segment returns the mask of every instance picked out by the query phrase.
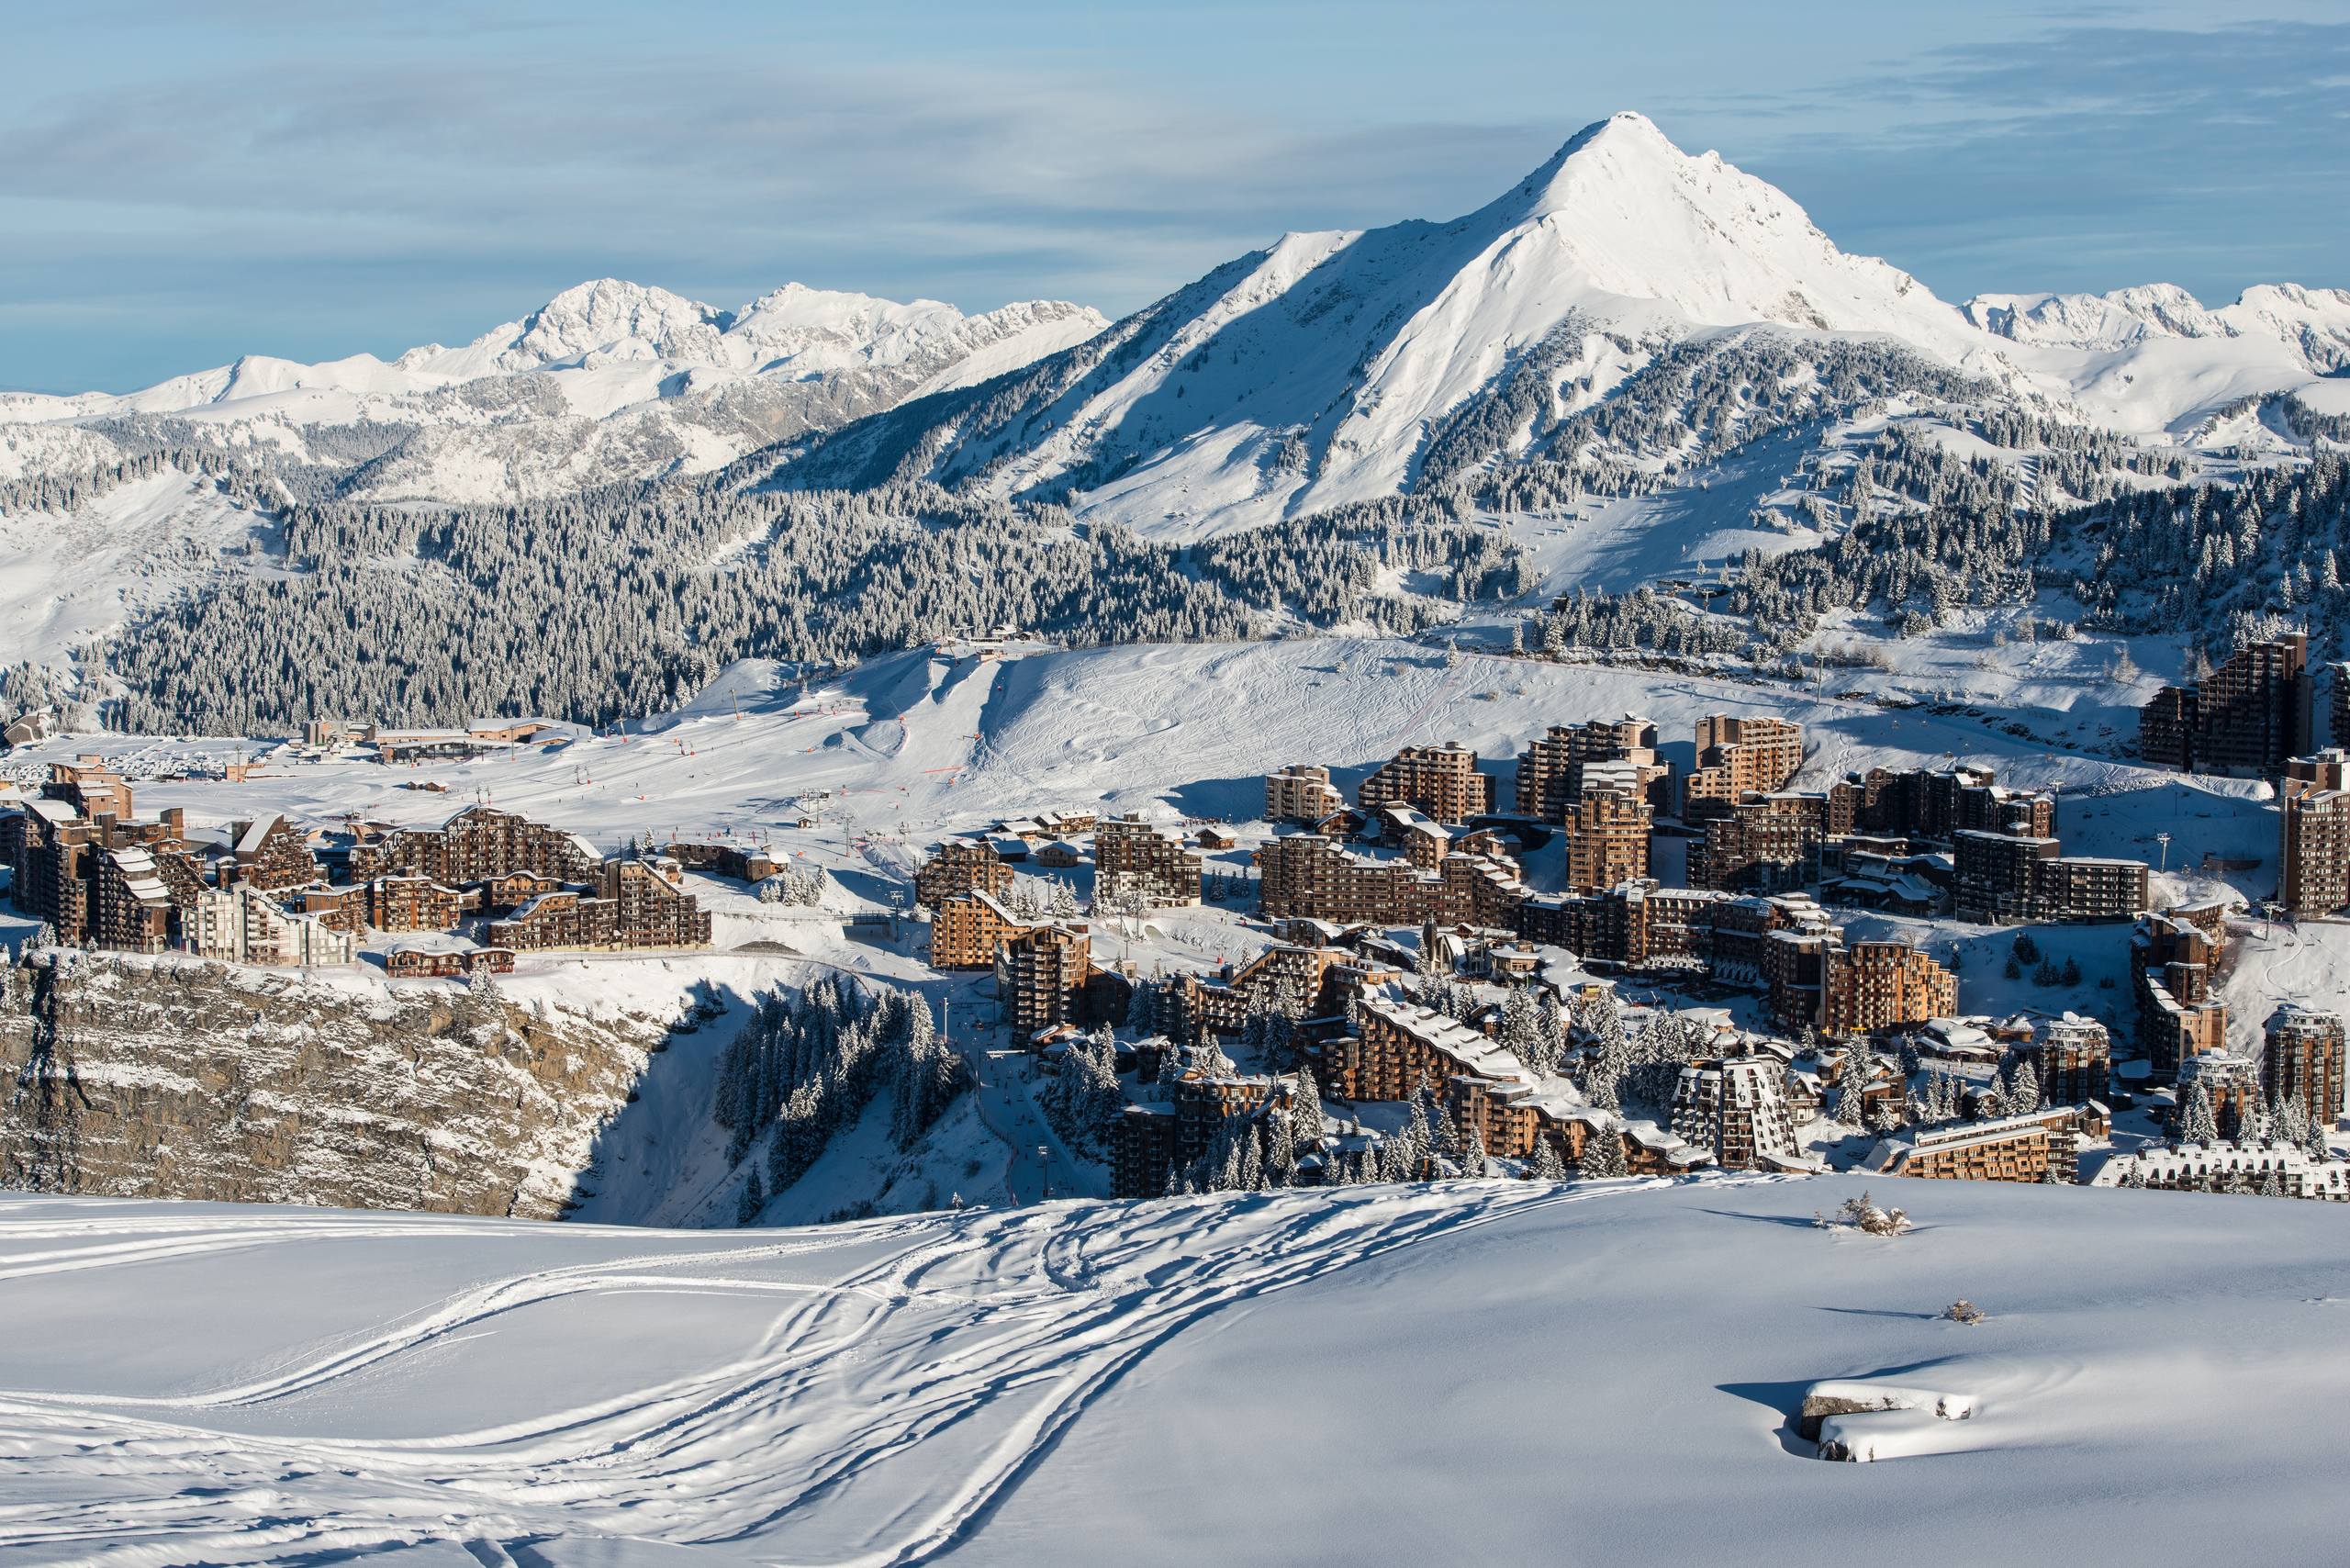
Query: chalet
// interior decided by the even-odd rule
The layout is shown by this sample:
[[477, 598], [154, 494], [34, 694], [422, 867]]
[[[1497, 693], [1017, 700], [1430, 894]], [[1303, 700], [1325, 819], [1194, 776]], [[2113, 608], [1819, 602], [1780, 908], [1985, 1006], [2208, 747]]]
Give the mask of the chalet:
[[516, 962], [512, 949], [499, 947], [471, 947], [453, 949], [434, 949], [405, 947], [390, 950], [385, 957], [386, 972], [393, 978], [445, 978], [466, 977], [478, 972], [499, 973], [511, 972]]

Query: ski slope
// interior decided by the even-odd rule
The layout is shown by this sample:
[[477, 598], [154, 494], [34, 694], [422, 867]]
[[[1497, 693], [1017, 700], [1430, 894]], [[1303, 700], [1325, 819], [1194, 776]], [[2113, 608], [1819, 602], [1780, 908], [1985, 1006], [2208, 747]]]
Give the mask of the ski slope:
[[[1856, 1182], [1708, 1181], [1558, 1186], [1503, 1182], [972, 1211], [808, 1230], [705, 1234], [38, 1197], [0, 1205], [0, 1270], [20, 1332], [0, 1350], [0, 1562], [314, 1562], [350, 1555], [387, 1562], [1177, 1563], [1848, 1560], [1882, 1549], [1889, 1519], [1957, 1562], [2325, 1559], [2350, 1361], [2338, 1348], [2350, 1277], [2328, 1206], [2154, 1193], [1905, 1183], [1918, 1231], [1894, 1241], [1811, 1228]], [[1863, 1466], [1817, 1463], [1785, 1422], [1807, 1384], [1830, 1378], [1942, 1391], [1973, 1402], [1970, 1420], [1931, 1424], [1922, 1455]], [[1962, 1294], [1992, 1315], [1970, 1328], [1935, 1316]]]

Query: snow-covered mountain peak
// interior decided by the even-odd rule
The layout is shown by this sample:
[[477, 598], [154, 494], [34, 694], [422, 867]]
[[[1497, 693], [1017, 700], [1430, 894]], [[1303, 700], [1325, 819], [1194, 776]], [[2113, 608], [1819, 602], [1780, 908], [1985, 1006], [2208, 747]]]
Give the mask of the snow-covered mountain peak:
[[1510, 206], [1534, 216], [1570, 206], [1578, 177], [1587, 178], [1604, 167], [1612, 171], [1645, 168], [1652, 174], [1664, 171], [1684, 156], [1655, 123], [1636, 111], [1624, 111], [1583, 128], [1494, 206]]
[[[576, 360], [599, 352], [611, 358], [707, 361], [716, 353], [719, 337], [733, 320], [729, 313], [653, 286], [604, 277], [565, 289], [524, 320], [520, 332], [496, 355], [498, 369], [528, 370]], [[487, 338], [475, 346], [488, 346]]]
[[1551, 233], [1560, 253], [1549, 268], [1561, 283], [1626, 298], [1660, 301], [1691, 322], [1710, 326], [1771, 322], [1811, 330], [1895, 333], [1953, 359], [1977, 346], [1958, 314], [1909, 274], [1876, 258], [1846, 255], [1785, 193], [1727, 162], [1717, 152], [1684, 153], [1646, 116], [1627, 111], [1586, 127], [1505, 196], [1475, 216], [1541, 226]]

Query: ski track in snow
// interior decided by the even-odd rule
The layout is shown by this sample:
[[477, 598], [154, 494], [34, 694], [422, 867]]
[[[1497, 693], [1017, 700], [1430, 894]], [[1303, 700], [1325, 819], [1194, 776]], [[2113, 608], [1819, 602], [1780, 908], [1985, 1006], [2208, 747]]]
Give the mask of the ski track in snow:
[[[482, 1280], [394, 1322], [327, 1341], [278, 1369], [187, 1394], [117, 1396], [0, 1391], [0, 1561], [118, 1564], [261, 1562], [440, 1541], [462, 1543], [485, 1562], [505, 1561], [504, 1543], [581, 1535], [713, 1547], [762, 1561], [867, 1568], [922, 1562], [969, 1532], [1102, 1391], [1171, 1336], [1216, 1311], [1427, 1239], [1550, 1205], [1622, 1194], [1662, 1182], [1563, 1187], [1505, 1183], [1413, 1193], [1381, 1187], [1196, 1204], [1195, 1225], [1169, 1226], [1165, 1205], [1082, 1204], [905, 1218], [783, 1235], [769, 1242], [629, 1253]], [[409, 1439], [372, 1438], [334, 1428], [330, 1417], [383, 1402], [380, 1381], [361, 1399], [325, 1398], [364, 1372], [399, 1381], [408, 1363], [537, 1308], [649, 1293], [727, 1296], [771, 1303], [775, 1315], [746, 1350], [677, 1377], [526, 1419]], [[54, 1216], [53, 1207], [0, 1205], [0, 1282], [53, 1271], [106, 1270], [329, 1238], [425, 1242], [549, 1236], [543, 1227], [413, 1218], [176, 1215], [147, 1209]], [[645, 1238], [584, 1229], [556, 1234], [591, 1247], [639, 1246]]]

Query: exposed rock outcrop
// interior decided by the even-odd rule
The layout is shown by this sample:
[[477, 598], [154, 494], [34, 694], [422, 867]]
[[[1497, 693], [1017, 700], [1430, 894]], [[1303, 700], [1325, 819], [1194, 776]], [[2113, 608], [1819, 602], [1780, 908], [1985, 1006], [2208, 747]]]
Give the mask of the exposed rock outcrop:
[[242, 968], [178, 958], [46, 951], [0, 973], [0, 1185], [91, 1193], [555, 1217], [565, 1209], [606, 1129], [667, 1036], [661, 1022], [517, 1006], [490, 988], [391, 987], [367, 970], [313, 973]]

